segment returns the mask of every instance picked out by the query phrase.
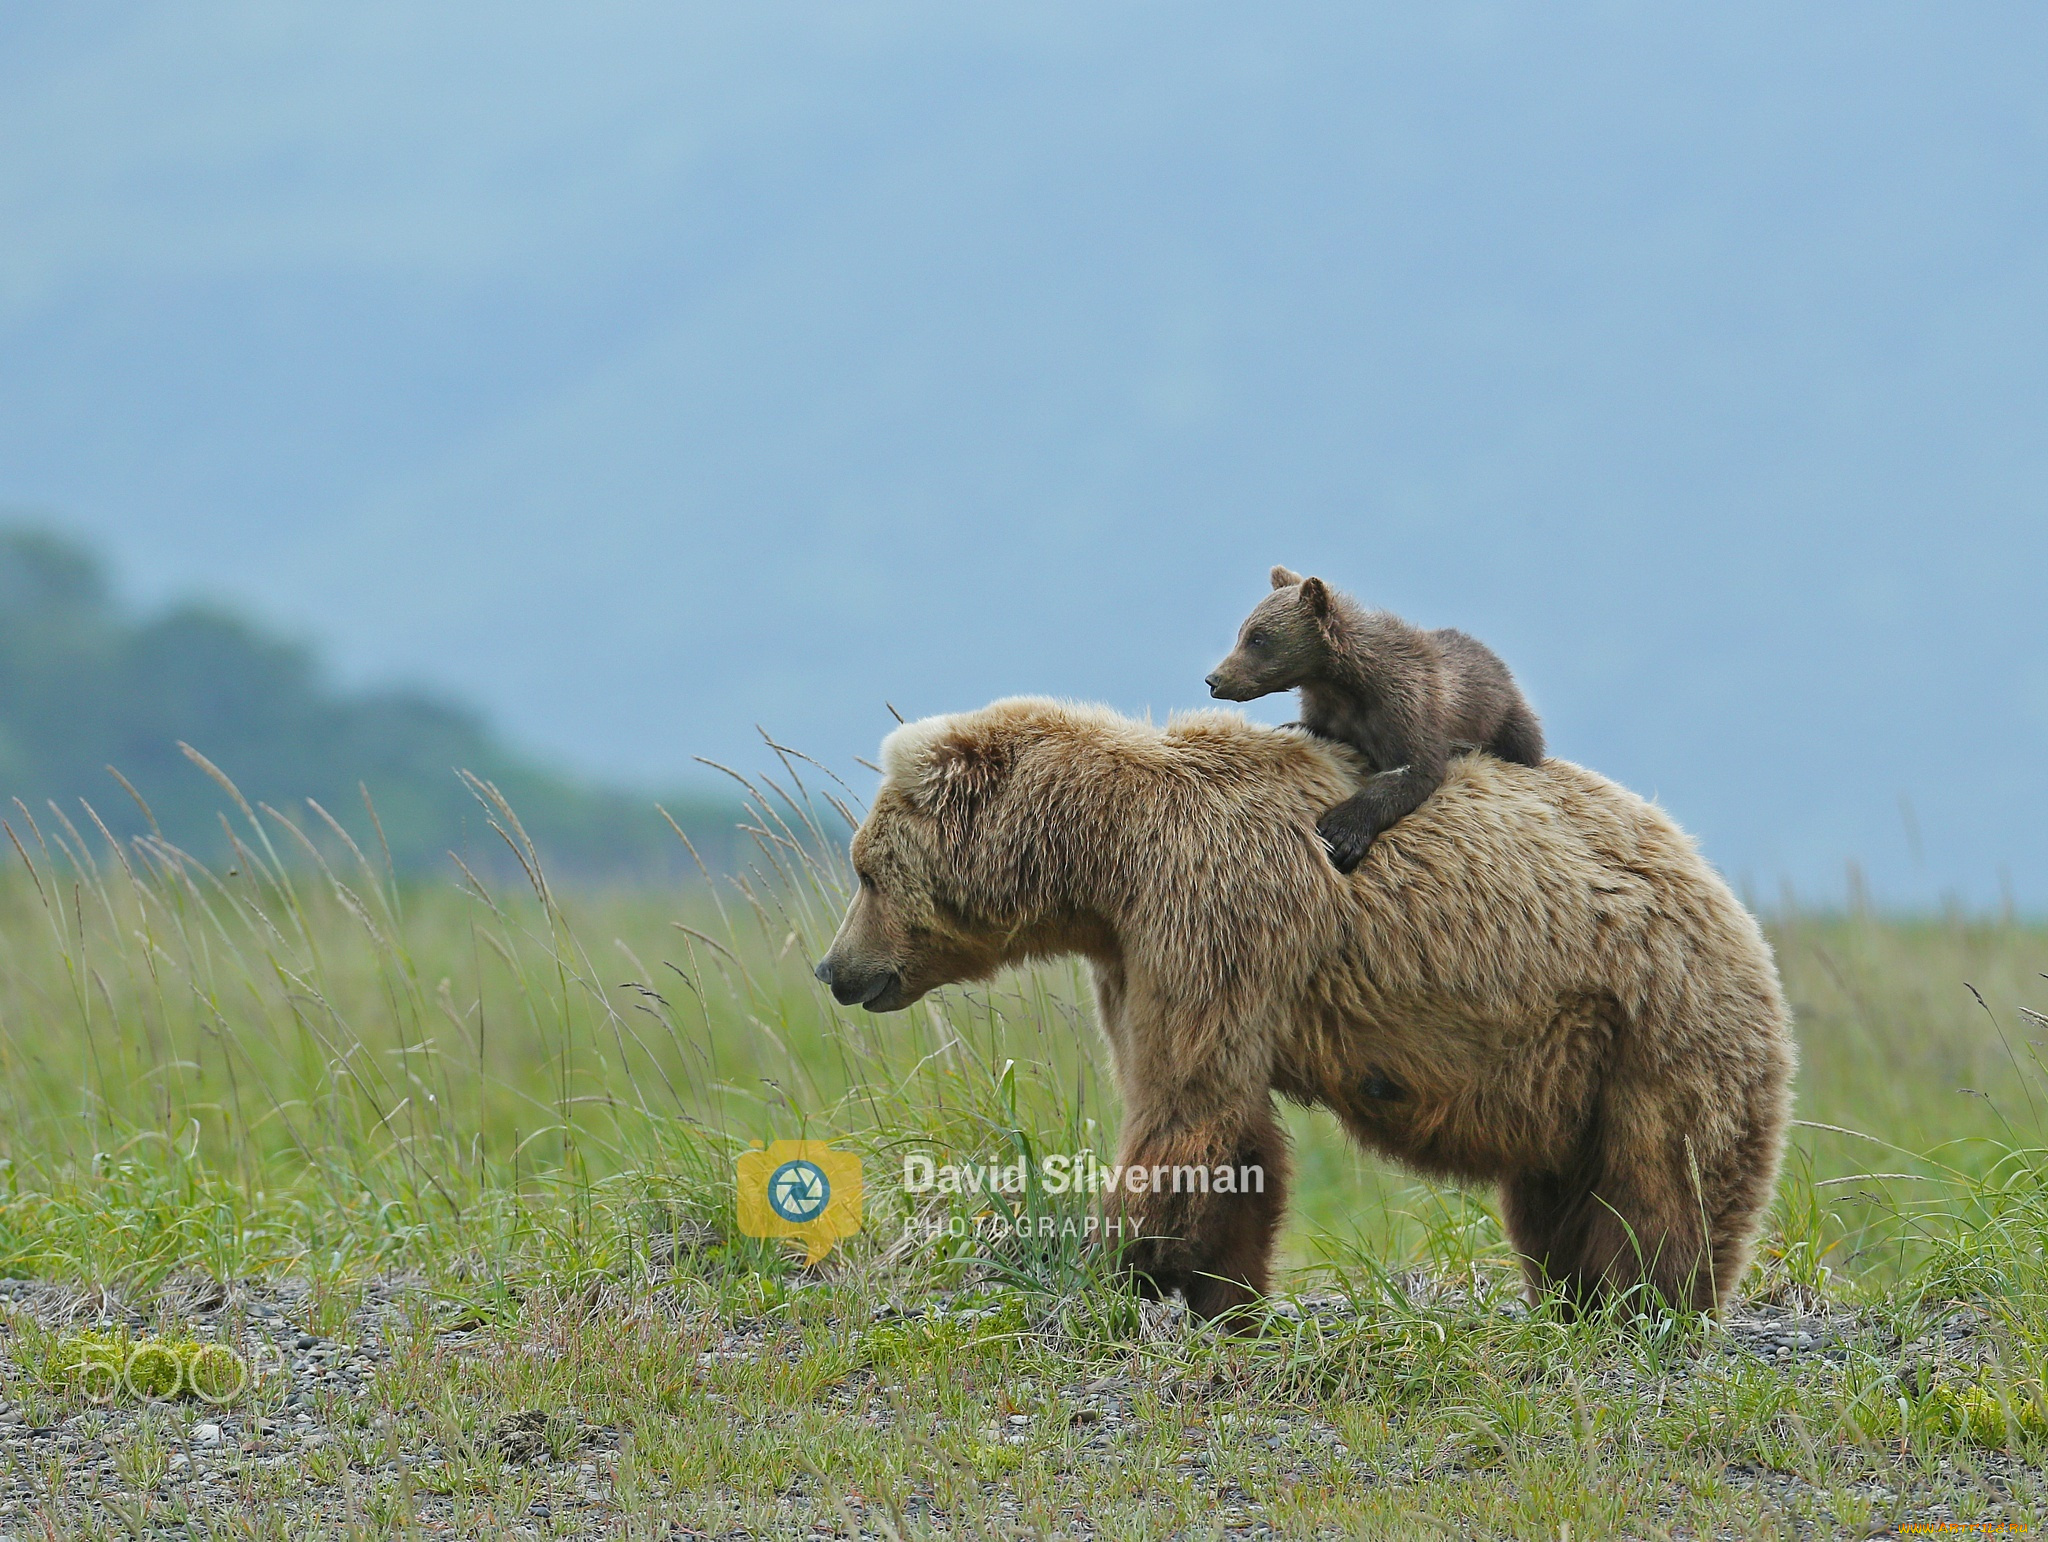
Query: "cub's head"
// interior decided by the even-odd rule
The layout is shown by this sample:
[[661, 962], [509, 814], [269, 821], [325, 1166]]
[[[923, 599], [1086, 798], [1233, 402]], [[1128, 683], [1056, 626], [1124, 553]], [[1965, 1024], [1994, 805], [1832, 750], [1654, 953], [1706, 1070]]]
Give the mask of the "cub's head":
[[1031, 832], [1021, 826], [1010, 793], [1019, 761], [1031, 754], [1027, 717], [1034, 711], [1057, 711], [1048, 703], [1017, 702], [973, 713], [912, 722], [892, 733], [882, 746], [883, 781], [850, 849], [858, 888], [831, 947], [813, 971], [839, 1002], [877, 1012], [902, 1010], [939, 985], [989, 977], [1013, 956], [1030, 919], [1011, 855]]
[[1260, 602], [1242, 625], [1235, 648], [1205, 680], [1214, 698], [1244, 702], [1301, 685], [1321, 674], [1329, 655], [1328, 623], [1331, 611], [1331, 592], [1319, 577], [1304, 577], [1278, 565], [1271, 570], [1272, 592]]

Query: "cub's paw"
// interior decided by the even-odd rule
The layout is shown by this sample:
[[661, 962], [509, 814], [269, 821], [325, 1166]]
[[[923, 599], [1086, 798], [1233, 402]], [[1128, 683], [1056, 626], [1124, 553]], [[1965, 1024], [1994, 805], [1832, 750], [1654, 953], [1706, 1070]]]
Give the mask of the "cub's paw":
[[1351, 874], [1365, 858], [1378, 832], [1342, 806], [1323, 817], [1318, 824], [1318, 831], [1335, 869], [1342, 874]]

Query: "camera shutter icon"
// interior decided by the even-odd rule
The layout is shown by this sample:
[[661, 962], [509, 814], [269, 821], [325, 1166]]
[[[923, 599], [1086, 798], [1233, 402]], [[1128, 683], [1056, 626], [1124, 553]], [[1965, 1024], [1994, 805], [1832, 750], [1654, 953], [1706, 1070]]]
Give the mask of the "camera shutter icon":
[[775, 1141], [765, 1149], [751, 1149], [737, 1157], [737, 1219], [740, 1232], [751, 1237], [795, 1239], [804, 1243], [807, 1265], [815, 1265], [842, 1239], [860, 1231], [862, 1222], [862, 1176], [859, 1156], [813, 1141]]

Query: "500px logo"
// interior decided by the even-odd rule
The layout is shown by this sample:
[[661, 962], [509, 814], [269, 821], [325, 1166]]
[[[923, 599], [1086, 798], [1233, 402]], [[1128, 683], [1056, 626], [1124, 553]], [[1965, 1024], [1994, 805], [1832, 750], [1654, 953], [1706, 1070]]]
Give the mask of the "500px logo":
[[82, 1393], [94, 1404], [107, 1405], [125, 1393], [139, 1402], [168, 1403], [185, 1393], [219, 1407], [232, 1402], [249, 1386], [252, 1376], [248, 1363], [233, 1347], [222, 1343], [174, 1344], [156, 1340], [144, 1340], [131, 1344], [86, 1343], [71, 1345], [66, 1372]]

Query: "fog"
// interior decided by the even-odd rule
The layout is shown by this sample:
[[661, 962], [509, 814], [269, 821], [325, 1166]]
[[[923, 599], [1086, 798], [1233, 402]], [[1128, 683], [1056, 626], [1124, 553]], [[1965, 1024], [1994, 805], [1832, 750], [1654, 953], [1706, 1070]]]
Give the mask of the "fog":
[[1883, 902], [2048, 905], [2048, 94], [2039, 89], [2048, 15], [2034, 6], [1154, 5], [450, 5], [192, 5], [0, 12], [0, 503], [101, 542], [140, 601], [205, 593], [315, 643], [348, 681], [420, 683], [477, 704], [515, 741], [576, 772], [651, 788], [703, 774], [692, 757], [760, 764], [756, 724], [851, 773], [893, 720], [1028, 691], [1161, 714], [1205, 703], [1201, 681], [1280, 561], [1428, 624], [1465, 627], [1507, 658], [1545, 719], [1552, 748], [1663, 800], [1754, 895], [1841, 899], [1852, 860]]

